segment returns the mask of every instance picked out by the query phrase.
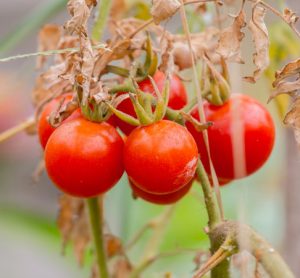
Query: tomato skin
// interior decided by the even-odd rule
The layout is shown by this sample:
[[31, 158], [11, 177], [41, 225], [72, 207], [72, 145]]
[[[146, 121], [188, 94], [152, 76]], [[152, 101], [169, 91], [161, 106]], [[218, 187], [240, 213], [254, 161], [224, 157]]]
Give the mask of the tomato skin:
[[166, 205], [175, 203], [185, 196], [189, 191], [192, 185], [192, 182], [189, 182], [188, 184], [181, 188], [177, 191], [167, 194], [160, 195], [154, 194], [149, 193], [142, 190], [139, 187], [135, 186], [133, 182], [129, 180], [129, 183], [132, 190], [133, 195], [146, 201], [155, 204], [162, 205]]
[[[204, 104], [204, 110], [207, 121], [212, 121], [213, 125], [208, 129], [211, 157], [218, 177], [227, 180], [242, 178], [251, 174], [258, 170], [266, 161], [270, 155], [273, 148], [275, 137], [275, 127], [270, 114], [258, 101], [248, 96], [239, 94], [234, 94], [223, 106], [215, 106], [206, 102]], [[235, 104], [239, 105], [239, 120], [235, 116], [234, 121], [241, 121], [244, 128], [244, 138], [245, 156], [246, 170], [244, 174], [235, 175], [234, 171], [233, 150], [232, 142], [234, 134], [234, 130], [232, 130], [232, 108]], [[196, 131], [190, 123], [187, 123], [187, 127], [195, 139], [197, 144], [201, 159], [206, 171], [210, 174], [209, 162], [202, 134]], [[199, 115], [196, 107], [191, 113], [194, 118], [199, 119]]]
[[58, 106], [61, 100], [61, 99], [65, 98], [64, 103], [69, 102], [72, 98], [72, 94], [68, 93], [55, 98], [45, 105], [43, 109], [39, 118], [37, 127], [38, 131], [39, 140], [41, 145], [44, 150], [45, 148], [48, 140], [52, 133], [54, 132], [55, 128], [50, 125], [48, 121], [48, 117], [50, 116], [51, 112], [55, 110]]
[[[187, 94], [184, 86], [182, 82], [178, 76], [174, 75], [171, 77], [170, 86], [169, 100], [168, 107], [175, 109], [180, 109], [184, 107], [187, 103]], [[118, 105], [117, 109], [130, 115], [136, 118], [136, 114], [130, 99], [125, 99]], [[126, 135], [129, 135], [130, 133], [135, 127], [125, 122], [118, 118], [119, 117], [114, 116], [116, 124]], [[156, 96], [150, 79], [145, 79], [139, 83], [139, 86], [142, 91]], [[159, 90], [162, 91], [164, 86], [165, 77], [164, 73], [158, 71], [154, 74], [153, 78], [156, 83]]]
[[50, 137], [45, 150], [45, 157], [46, 169], [49, 176], [57, 187], [67, 194], [78, 197], [93, 197], [106, 192], [118, 182], [123, 173], [124, 169], [122, 158], [124, 143], [122, 139], [114, 127], [105, 122], [99, 123], [91, 122], [81, 117], [65, 123], [57, 128]]
[[129, 135], [126, 141], [124, 151], [124, 163], [125, 169], [130, 179], [143, 191], [154, 194], [166, 194], [174, 192], [186, 185], [193, 178], [195, 173], [198, 155], [197, 146], [193, 138], [186, 128], [176, 123], [166, 120], [161, 120], [151, 125], [138, 127]]

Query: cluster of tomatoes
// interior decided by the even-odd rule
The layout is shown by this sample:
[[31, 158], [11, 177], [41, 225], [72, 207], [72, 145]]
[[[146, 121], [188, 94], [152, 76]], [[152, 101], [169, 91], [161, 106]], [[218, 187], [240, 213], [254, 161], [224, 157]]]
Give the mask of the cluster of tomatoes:
[[[209, 159], [203, 139], [202, 133], [197, 131], [191, 123], [187, 122], [186, 127], [165, 119], [146, 126], [135, 127], [113, 116], [106, 122], [93, 122], [84, 118], [78, 109], [55, 130], [46, 119], [62, 99], [57, 98], [45, 106], [39, 120], [38, 131], [41, 144], [45, 150], [45, 161], [48, 174], [54, 183], [64, 192], [73, 196], [87, 198], [92, 197], [105, 193], [117, 183], [125, 170], [128, 176], [130, 185], [135, 196], [156, 204], [167, 204], [176, 202], [188, 192], [195, 176], [199, 156], [208, 174], [210, 174]], [[255, 100], [245, 95], [233, 95], [223, 106], [215, 106], [207, 102], [203, 103], [207, 121], [214, 122], [208, 129], [211, 159], [215, 168], [220, 184], [225, 184], [234, 179], [249, 175], [261, 167], [269, 156], [273, 148], [275, 133], [274, 125], [271, 117], [267, 110]], [[172, 76], [170, 83], [170, 90], [168, 106], [174, 109], [182, 109], [187, 103], [187, 94], [181, 80], [176, 76]], [[245, 171], [241, 174], [236, 173], [235, 168], [233, 139], [235, 131], [235, 121], [239, 121], [243, 128], [243, 147], [245, 166]], [[130, 99], [125, 99], [117, 108], [121, 111], [136, 117], [134, 109]], [[140, 89], [146, 93], [155, 94], [151, 81], [147, 79], [139, 83]], [[163, 89], [165, 77], [163, 73], [157, 72], [153, 78], [159, 90]], [[233, 116], [233, 106], [241, 107], [238, 119]], [[200, 120], [197, 108], [190, 113], [194, 118]], [[117, 131], [116, 126], [126, 135], [122, 138]], [[66, 101], [70, 100], [71, 95], [64, 95]]]

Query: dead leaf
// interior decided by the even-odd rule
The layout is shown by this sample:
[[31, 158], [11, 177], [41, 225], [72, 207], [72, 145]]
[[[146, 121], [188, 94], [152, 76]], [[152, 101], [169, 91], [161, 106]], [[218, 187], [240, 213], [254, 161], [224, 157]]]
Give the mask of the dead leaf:
[[240, 63], [244, 63], [244, 62], [241, 56], [241, 42], [243, 39], [245, 34], [240, 30], [246, 26], [245, 17], [245, 13], [242, 9], [239, 14], [235, 17], [233, 22], [230, 26], [226, 28], [221, 32], [217, 50], [216, 51], [225, 59], [229, 59], [229, 61], [234, 61]]
[[276, 87], [277, 87], [279, 82], [288, 77], [290, 77], [297, 74], [300, 74], [300, 59], [298, 59], [296, 60], [291, 62], [286, 65], [280, 70], [275, 72], [275, 81], [273, 82], [273, 86]]
[[[39, 31], [38, 40], [38, 50], [39, 52], [57, 49], [58, 45], [61, 35], [61, 30], [60, 26], [53, 24], [47, 24]], [[43, 66], [47, 59], [47, 56], [38, 56], [37, 59], [37, 68], [39, 69]]]
[[127, 6], [126, 5], [126, 1], [124, 0], [112, 0], [112, 2], [110, 10], [110, 18], [114, 20], [116, 20], [120, 19], [126, 10]]
[[109, 259], [117, 255], [119, 255], [123, 253], [123, 248], [122, 244], [121, 239], [111, 234], [106, 234], [105, 237], [106, 249], [106, 253]]
[[81, 266], [83, 264], [85, 251], [91, 239], [90, 233], [85, 204], [83, 199], [75, 198], [66, 195], [62, 195], [59, 200], [60, 208], [58, 216], [57, 223], [63, 239], [62, 249], [63, 253], [67, 244], [70, 240], [73, 244], [74, 248], [74, 252], [76, 256], [78, 262]]
[[264, 17], [266, 13], [266, 9], [256, 4], [254, 4], [252, 11], [252, 17], [249, 23], [249, 30], [251, 31], [254, 44], [255, 44], [255, 52], [253, 55], [253, 61], [256, 67], [256, 69], [253, 74], [253, 76], [244, 77], [244, 80], [249, 81], [247, 82], [255, 83], [262, 74], [264, 70], [268, 67], [269, 63], [269, 44], [268, 31], [264, 21]]
[[126, 258], [121, 258], [117, 260], [113, 268], [114, 272], [112, 276], [112, 278], [126, 278], [130, 277], [130, 275], [133, 269], [132, 265], [130, 264]]
[[294, 130], [295, 137], [298, 144], [300, 147], [300, 97], [297, 97], [293, 103], [291, 108], [289, 112], [286, 115], [283, 122], [287, 125], [293, 128]]
[[[64, 27], [67, 32], [67, 33], [72, 34], [75, 32], [79, 34], [79, 33], [84, 32], [87, 28], [87, 22], [90, 15], [90, 9], [88, 5], [85, 0], [69, 0], [67, 6], [67, 8], [72, 18], [65, 23]], [[90, 4], [95, 1], [88, 1], [89, 5]]]
[[150, 12], [153, 17], [155, 23], [158, 24], [162, 21], [163, 21], [171, 17], [177, 12], [181, 5], [180, 1], [176, 0], [153, 0], [152, 3], [151, 11]]
[[283, 15], [285, 19], [288, 23], [288, 24], [292, 25], [296, 23], [299, 19], [299, 15], [298, 17], [295, 12], [294, 12], [288, 8], [285, 8], [283, 14]]

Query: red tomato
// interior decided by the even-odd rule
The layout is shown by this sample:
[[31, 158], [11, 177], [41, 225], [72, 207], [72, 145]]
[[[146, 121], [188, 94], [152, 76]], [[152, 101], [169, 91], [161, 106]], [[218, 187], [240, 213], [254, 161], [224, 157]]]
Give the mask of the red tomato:
[[193, 138], [186, 128], [174, 122], [166, 120], [162, 120], [151, 125], [138, 127], [129, 135], [125, 144], [124, 153], [124, 163], [125, 169], [130, 179], [143, 191], [154, 194], [166, 194], [174, 192], [185, 186], [194, 176], [198, 157], [197, 146]]
[[[170, 87], [169, 100], [168, 107], [175, 109], [180, 109], [184, 107], [187, 103], [187, 94], [184, 86], [178, 76], [173, 75], [170, 82]], [[132, 116], [137, 117], [130, 99], [126, 99], [119, 104], [117, 108], [121, 111], [126, 113]], [[127, 123], [122, 121], [122, 120], [115, 116], [115, 120], [118, 127], [127, 135], [131, 134], [130, 133], [135, 127]], [[146, 79], [139, 83], [140, 89], [145, 92], [149, 93], [156, 96], [150, 79]], [[163, 87], [164, 87], [165, 77], [164, 73], [157, 71], [153, 77], [153, 78], [156, 83], [159, 90], [162, 91]]]
[[41, 146], [45, 149], [48, 139], [55, 129], [55, 128], [50, 125], [48, 121], [48, 117], [50, 116], [51, 112], [55, 110], [58, 106], [62, 98], [65, 98], [64, 104], [72, 99], [72, 94], [64, 94], [54, 99], [45, 105], [41, 113], [40, 117], [38, 121], [38, 133]]
[[56, 185], [64, 192], [73, 196], [82, 197], [92, 197], [104, 193], [116, 184], [122, 175], [124, 170], [122, 158], [124, 142], [114, 127], [107, 123], [95, 123], [80, 117], [65, 123], [57, 128], [50, 137], [45, 150], [45, 158], [46, 168], [49, 176]]
[[[208, 133], [210, 145], [211, 157], [218, 177], [222, 179], [228, 179], [230, 180], [250, 175], [260, 168], [267, 160], [273, 148], [275, 136], [275, 129], [273, 121], [268, 111], [257, 101], [246, 95], [234, 94], [223, 106], [215, 106], [206, 102], [204, 104], [204, 111], [206, 115], [206, 121], [213, 121], [213, 125], [208, 129]], [[244, 132], [244, 145], [246, 170], [244, 174], [239, 174], [235, 175], [234, 171], [233, 148], [233, 141], [235, 130], [232, 128], [238, 123], [242, 124]], [[191, 124], [187, 122], [187, 127], [197, 142], [198, 148], [202, 162], [207, 172], [210, 173], [208, 157], [204, 143], [202, 133], [197, 132]], [[192, 116], [199, 120], [198, 109], [192, 110]], [[233, 105], [237, 107], [239, 117], [233, 117]]]
[[186, 195], [190, 189], [192, 185], [192, 182], [179, 189], [180, 190], [167, 194], [159, 195], [146, 192], [135, 186], [133, 182], [129, 180], [129, 183], [133, 192], [133, 195], [144, 200], [154, 204], [164, 205], [176, 203], [178, 201]]

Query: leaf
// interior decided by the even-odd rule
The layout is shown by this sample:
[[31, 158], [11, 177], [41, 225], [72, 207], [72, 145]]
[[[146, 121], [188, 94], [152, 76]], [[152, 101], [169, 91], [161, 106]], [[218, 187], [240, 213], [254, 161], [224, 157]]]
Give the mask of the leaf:
[[244, 63], [244, 62], [241, 56], [241, 42], [243, 39], [245, 34], [240, 30], [246, 26], [245, 17], [245, 13], [242, 9], [239, 14], [235, 17], [233, 22], [230, 26], [226, 28], [221, 32], [217, 50], [216, 51], [225, 59], [229, 59], [230, 61], [234, 61], [240, 63]]
[[283, 14], [284, 17], [287, 23], [291, 25], [295, 24], [299, 19], [300, 18], [296, 15], [297, 14], [288, 8], [285, 8]]
[[64, 27], [68, 34], [73, 34], [74, 32], [79, 33], [87, 29], [87, 22], [90, 15], [90, 10], [88, 4], [90, 4], [95, 1], [93, 1], [77, 0], [69, 0], [67, 6], [67, 8], [72, 18], [65, 23]]
[[254, 4], [252, 11], [252, 17], [249, 23], [249, 30], [251, 31], [254, 44], [255, 44], [255, 52], [253, 55], [253, 61], [256, 67], [256, 69], [253, 74], [253, 76], [244, 77], [244, 80], [254, 84], [259, 78], [262, 74], [264, 70], [268, 67], [269, 63], [269, 44], [268, 31], [264, 21], [264, 17], [266, 12], [265, 8], [261, 7], [256, 4]]
[[[38, 40], [38, 52], [42, 52], [57, 49], [58, 45], [61, 35], [61, 29], [58, 25], [52, 24], [47, 24], [39, 31]], [[37, 69], [41, 68], [46, 61], [48, 59], [44, 56], [38, 56], [37, 59]]]
[[171, 17], [177, 12], [181, 5], [180, 1], [176, 0], [153, 0], [152, 3], [151, 11], [150, 12], [153, 17], [155, 24], [159, 24], [160, 22], [165, 20]]
[[300, 97], [297, 97], [293, 103], [291, 108], [290, 110], [285, 117], [284, 122], [286, 124], [294, 129], [295, 138], [299, 146], [300, 146]]
[[86, 207], [83, 199], [75, 198], [66, 195], [62, 195], [59, 200], [60, 208], [57, 221], [58, 227], [62, 235], [63, 241], [62, 248], [63, 252], [68, 242], [71, 241], [74, 247], [74, 252], [76, 256], [78, 262], [81, 266], [83, 264], [84, 256], [87, 246], [91, 240], [90, 230], [89, 229], [87, 217]]
[[273, 82], [273, 86], [276, 87], [277, 87], [279, 82], [286, 78], [300, 73], [300, 59], [298, 59], [296, 60], [291, 62], [286, 65], [280, 70], [275, 73], [275, 81]]

